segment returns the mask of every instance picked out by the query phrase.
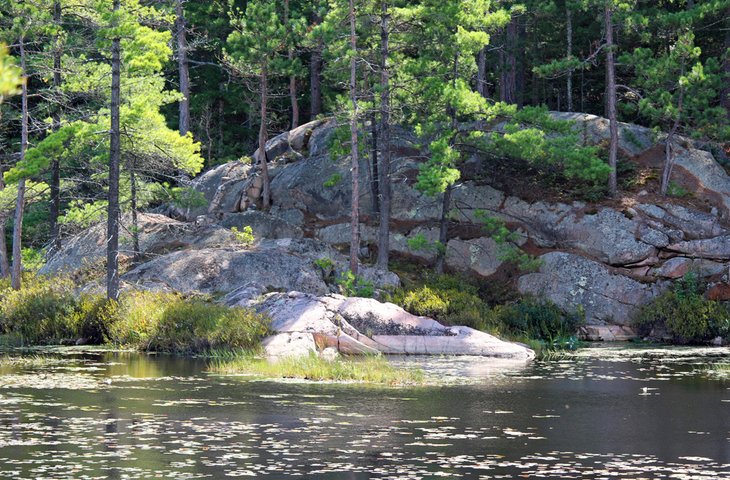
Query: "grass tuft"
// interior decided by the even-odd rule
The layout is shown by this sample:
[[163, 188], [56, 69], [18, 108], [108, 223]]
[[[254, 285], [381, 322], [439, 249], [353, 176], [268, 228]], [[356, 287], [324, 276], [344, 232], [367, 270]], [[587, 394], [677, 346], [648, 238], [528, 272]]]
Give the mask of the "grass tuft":
[[390, 364], [386, 358], [382, 356], [348, 357], [331, 360], [324, 359], [313, 353], [305, 357], [287, 357], [273, 361], [261, 357], [253, 351], [238, 355], [232, 359], [214, 359], [210, 365], [210, 371], [217, 373], [230, 374], [246, 374], [266, 378], [302, 379], [316, 381], [353, 382], [383, 385], [398, 386], [419, 385], [424, 382], [424, 374], [420, 369], [397, 368]]

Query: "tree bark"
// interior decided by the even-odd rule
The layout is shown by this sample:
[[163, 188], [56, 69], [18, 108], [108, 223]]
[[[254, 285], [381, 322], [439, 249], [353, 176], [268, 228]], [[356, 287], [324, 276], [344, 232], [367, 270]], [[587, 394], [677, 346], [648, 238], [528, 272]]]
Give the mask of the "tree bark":
[[722, 72], [724, 73], [725, 81], [725, 85], [722, 89], [720, 100], [720, 105], [724, 106], [728, 121], [730, 121], [730, 10], [727, 10], [725, 17], [725, 38], [724, 45], [725, 49], [722, 58]]
[[479, 52], [477, 58], [477, 65], [478, 69], [477, 76], [477, 91], [483, 98], [488, 98], [489, 94], [488, 92], [487, 73], [487, 48], [485, 45]]
[[452, 191], [452, 186], [448, 186], [442, 195], [442, 207], [441, 216], [439, 224], [439, 244], [436, 259], [435, 269], [436, 273], [441, 274], [444, 272], [444, 268], [446, 252], [446, 248], [448, 241], [448, 213], [450, 208], [450, 204]]
[[378, 149], [379, 142], [378, 129], [378, 124], [375, 111], [373, 110], [370, 115], [371, 131], [371, 182], [370, 186], [372, 205], [372, 213], [375, 215], [379, 215], [380, 209], [379, 172], [378, 164], [379, 160]]
[[7, 219], [7, 217], [3, 215], [0, 215], [0, 279], [7, 278], [10, 274], [10, 267], [7, 252], [7, 247], [5, 235], [5, 226]]
[[136, 162], [132, 161], [131, 165], [128, 166], [130, 173], [131, 204], [132, 230], [131, 232], [133, 241], [133, 256], [135, 262], [139, 261], [141, 254], [138, 216], [137, 193], [136, 168]]
[[[296, 129], [299, 125], [299, 109], [297, 97], [297, 89], [296, 78], [293, 74], [289, 76], [289, 92], [292, 114], [291, 125], [291, 129]], [[294, 50], [291, 43], [293, 41], [289, 18], [289, 0], [285, 0], [285, 5], [284, 22], [287, 30], [288, 42], [287, 58], [291, 65], [294, 59]]]
[[[683, 106], [684, 92], [684, 88], [680, 85], [677, 108], [678, 112], [677, 117], [674, 122], [670, 131], [667, 136], [665, 144], [665, 160], [662, 174], [660, 190], [661, 195], [666, 196], [670, 182], [673, 166], [673, 162], [672, 141], [681, 123]], [[682, 64], [680, 77], [684, 76], [684, 64]]]
[[390, 95], [389, 48], [389, 8], [387, 0], [381, 0], [381, 17], [380, 34], [381, 38], [380, 93], [380, 131], [379, 138], [380, 144], [379, 165], [380, 211], [378, 238], [378, 246], [377, 267], [384, 270], [388, 270], [389, 262], [389, 245], [391, 202], [390, 167], [391, 160], [390, 143]]
[[[22, 226], [24, 214], [26, 183], [23, 177], [18, 181], [12, 240], [12, 255], [11, 280], [11, 287], [15, 290], [20, 290], [22, 282], [21, 276], [22, 270]], [[21, 36], [19, 43], [21, 66], [23, 80], [21, 94], [21, 137], [20, 162], [24, 161], [28, 143], [28, 106], [27, 71], [25, 47], [25, 38]]]
[[[50, 202], [50, 253], [54, 253], [60, 250], [61, 245], [60, 238], [60, 230], [58, 220], [60, 213], [60, 163], [58, 159], [54, 158], [51, 163]], [[62, 81], [61, 70], [61, 35], [57, 34], [55, 40], [53, 55], [53, 84], [56, 95], [60, 95], [60, 89]], [[61, 29], [61, 0], [54, 0], [53, 7], [53, 20], [56, 28]], [[58, 104], [53, 114], [53, 129], [57, 130], [60, 128], [61, 116], [60, 106]]]
[[[321, 83], [323, 63], [322, 51], [324, 47], [321, 39], [319, 39], [315, 48], [311, 51], [310, 68], [310, 120], [314, 120], [322, 111]], [[321, 18], [315, 18], [315, 23], [321, 22]]]
[[262, 205], [265, 210], [269, 210], [271, 201], [270, 194], [270, 182], [268, 172], [268, 167], [266, 151], [267, 133], [267, 114], [268, 80], [268, 65], [263, 65], [260, 77], [261, 100], [260, 101], [260, 128], [258, 137], [259, 157], [258, 161], [261, 169], [262, 180]]
[[516, 89], [517, 63], [516, 56], [518, 44], [517, 23], [517, 19], [512, 19], [507, 26], [507, 40], [505, 88], [505, 101], [511, 104], [516, 103]]
[[[572, 12], [566, 3], [566, 29], [567, 51], [567, 57], [571, 59], [572, 55], [573, 28], [572, 21]], [[572, 94], [573, 70], [572, 68], [568, 70], [566, 79], [567, 109], [569, 112], [573, 112], [573, 96]]]
[[[111, 119], [110, 140], [109, 175], [109, 183], [107, 223], [107, 299], [116, 300], [119, 295], [119, 226], [120, 216], [119, 193], [119, 182], [121, 155], [120, 132], [120, 38], [116, 37], [112, 41], [111, 51], [112, 58], [111, 104], [110, 115]], [[115, 12], [119, 10], [121, 0], [114, 0], [113, 8]]]
[[351, 53], [350, 68], [350, 98], [353, 110], [350, 122], [351, 144], [351, 165], [352, 185], [351, 208], [351, 236], [349, 262], [350, 270], [353, 274], [357, 275], [358, 271], [358, 257], [360, 241], [359, 232], [359, 161], [357, 119], [358, 115], [358, 108], [356, 84], [357, 76], [357, 50], [355, 13], [354, 0], [349, 0], [350, 42]]
[[[7, 215], [5, 211], [0, 211], [0, 279], [4, 279], [10, 275], [10, 267], [8, 257], [6, 240], [5, 235], [5, 227], [7, 219]], [[5, 188], [2, 169], [0, 167], [0, 192]]]
[[606, 42], [606, 71], [607, 87], [606, 91], [607, 99], [607, 114], [610, 124], [610, 134], [609, 165], [611, 169], [609, 176], [609, 191], [611, 196], [615, 197], [617, 193], [617, 176], [616, 172], [618, 149], [618, 130], [616, 104], [615, 63], [614, 52], [613, 29], [613, 9], [611, 5], [612, 0], [607, 0], [604, 13]]
[[183, 96], [179, 103], [179, 133], [184, 136], [190, 131], [190, 109], [189, 105], [190, 93], [190, 88], [189, 67], [187, 53], [188, 48], [186, 38], [186, 21], [184, 15], [184, 0], [176, 0], [176, 20], [175, 31], [177, 47], [177, 52], [180, 92]]

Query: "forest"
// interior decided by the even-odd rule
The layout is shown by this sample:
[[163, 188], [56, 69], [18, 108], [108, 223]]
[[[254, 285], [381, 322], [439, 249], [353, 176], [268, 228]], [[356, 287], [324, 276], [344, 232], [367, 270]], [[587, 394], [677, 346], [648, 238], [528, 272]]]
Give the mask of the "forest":
[[[103, 220], [108, 226], [107, 288], [109, 298], [117, 298], [119, 285], [118, 259], [120, 218], [165, 204], [195, 205], [202, 201], [190, 182], [201, 171], [234, 160], [253, 162], [262, 181], [256, 207], [267, 211], [271, 203], [265, 145], [272, 136], [317, 118], [334, 117], [339, 125], [335, 149], [350, 156], [353, 171], [351, 270], [357, 273], [359, 199], [365, 191], [372, 194], [378, 229], [378, 266], [387, 269], [391, 202], [391, 154], [395, 128], [412, 128], [430, 151], [418, 174], [417, 189], [442, 201], [442, 220], [447, 216], [452, 186], [458, 181], [464, 161], [476, 148], [489, 158], [527, 158], [530, 171], [547, 172], [559, 180], [589, 185], [604, 199], [617, 196], [618, 121], [636, 123], [667, 134], [660, 193], [672, 191], [673, 134], [701, 141], [724, 163], [730, 132], [730, 2], [726, 0], [568, 0], [562, 1], [412, 0], [112, 0], [3, 0], [0, 4], [1, 75], [0, 178], [0, 276], [11, 276], [13, 287], [19, 289], [24, 262], [28, 268], [60, 248], [63, 239]], [[606, 148], [587, 147], [559, 134], [566, 127], [550, 118], [548, 111], [585, 112], [607, 117], [612, 131]], [[361, 164], [368, 168], [369, 184], [357, 185]], [[441, 222], [440, 245], [446, 243], [446, 221]]]

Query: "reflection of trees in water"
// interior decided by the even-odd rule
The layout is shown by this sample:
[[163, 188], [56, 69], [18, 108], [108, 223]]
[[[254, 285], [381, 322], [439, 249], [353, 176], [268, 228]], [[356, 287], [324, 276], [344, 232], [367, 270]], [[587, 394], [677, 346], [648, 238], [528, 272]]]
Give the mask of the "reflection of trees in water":
[[[119, 425], [117, 405], [117, 396], [110, 391], [105, 391], [103, 397], [102, 406], [106, 407], [104, 415], [105, 423], [104, 421], [103, 452], [117, 452], [119, 445]], [[118, 457], [112, 455], [106, 457], [105, 461], [110, 463], [104, 464], [103, 469], [106, 474], [106, 478], [112, 480], [117, 480], [121, 478], [121, 474], [117, 465]]]

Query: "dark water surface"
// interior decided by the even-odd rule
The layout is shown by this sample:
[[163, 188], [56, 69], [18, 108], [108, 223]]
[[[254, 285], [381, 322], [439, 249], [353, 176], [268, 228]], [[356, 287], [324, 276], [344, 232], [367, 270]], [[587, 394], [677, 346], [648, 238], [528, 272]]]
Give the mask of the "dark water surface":
[[368, 386], [255, 381], [243, 377], [208, 375], [204, 361], [123, 353], [62, 350], [42, 359], [6, 354], [0, 370], [0, 477], [5, 478], [283, 478], [332, 479], [549, 478], [599, 479], [618, 478], [730, 479], [730, 376], [708, 370], [712, 362], [729, 362], [730, 349], [713, 349], [636, 351], [623, 348], [590, 349], [569, 360], [534, 363], [526, 366], [476, 359], [401, 359], [396, 362], [420, 365], [438, 385], [415, 388], [377, 388]]

